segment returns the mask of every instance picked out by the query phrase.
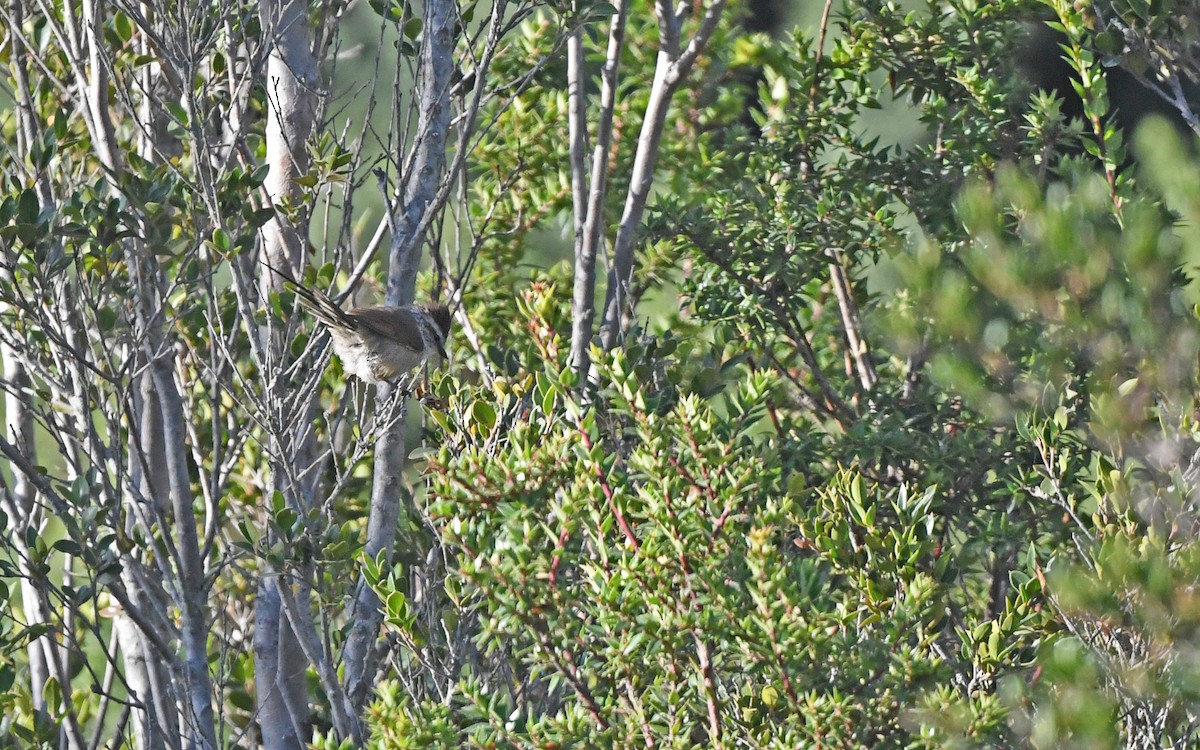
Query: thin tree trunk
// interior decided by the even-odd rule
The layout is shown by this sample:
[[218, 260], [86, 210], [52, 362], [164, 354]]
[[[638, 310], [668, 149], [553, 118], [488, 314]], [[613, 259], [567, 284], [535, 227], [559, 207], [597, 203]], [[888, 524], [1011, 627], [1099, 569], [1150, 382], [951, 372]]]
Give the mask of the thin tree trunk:
[[[283, 615], [278, 581], [274, 576], [264, 575], [257, 590], [255, 604], [255, 629], [253, 646], [255, 657], [255, 683], [258, 712], [257, 721], [260, 729], [262, 748], [283, 750], [303, 747], [308, 734], [306, 705], [308, 689], [298, 690], [302, 680], [295, 676], [295, 671], [302, 679], [307, 663]], [[301, 699], [305, 705], [296, 706]]]
[[[41, 692], [51, 677], [64, 686], [69, 685], [65, 663], [68, 657], [66, 649], [60, 647], [52, 636], [46, 635], [33, 640], [28, 647], [35, 710], [62, 712], [60, 727], [62, 744], [69, 748], [84, 748], [84, 739], [76, 713], [70, 705], [48, 707]], [[40, 137], [32, 91], [29, 84], [23, 45], [10, 34], [11, 54], [17, 81], [18, 142], [27, 148]], [[32, 419], [25, 401], [6, 388], [5, 413], [10, 440], [22, 454], [31, 458], [36, 456]], [[18, 561], [24, 574], [21, 581], [22, 601], [28, 625], [51, 624], [51, 607], [45, 597], [45, 591], [33, 583], [38, 576], [25, 569], [29, 554], [22, 541], [13, 538], [20, 552]], [[36, 491], [28, 474], [13, 465], [13, 518], [25, 528], [42, 529], [46, 521], [36, 500]], [[0, 352], [7, 382], [29, 388], [32, 384], [19, 352], [5, 346]], [[54, 198], [47, 175], [39, 173], [34, 180], [41, 206], [54, 206]], [[23, 7], [14, 2], [9, 8], [15, 19], [23, 19]], [[82, 71], [76, 71], [78, 84], [82, 90], [88, 80]], [[98, 92], [100, 102], [107, 92]], [[90, 96], [88, 102], [98, 101]]]
[[128, 616], [117, 616], [113, 623], [122, 657], [123, 672], [122, 679], [127, 688], [130, 698], [136, 705], [131, 706], [134, 746], [140, 750], [175, 749], [181, 747], [174, 695], [163, 663], [146, 642], [137, 625]]
[[[4, 379], [11, 387], [5, 391], [5, 415], [8, 438], [23, 454], [33, 458], [37, 455], [33, 439], [33, 421], [24, 401], [13, 389], [29, 388], [31, 382], [18, 352], [0, 345], [0, 363], [3, 367]], [[29, 64], [20, 35], [9, 35], [10, 53], [10, 68], [17, 85], [14, 98], [18, 126], [16, 135], [19, 149], [27, 152], [38, 136], [35, 106], [26, 68]], [[12, 498], [15, 506], [9, 510], [12, 519], [24, 526], [38, 527], [43, 522], [36, 501], [36, 490], [23, 471], [12, 467]], [[47, 634], [33, 641], [28, 646], [30, 677], [30, 692], [35, 711], [45, 710], [43, 691], [50, 674], [48, 659], [53, 643]], [[21, 588], [27, 625], [36, 625], [45, 622], [29, 577], [22, 577]], [[41, 174], [36, 182], [40, 202], [45, 206], [54, 200], [46, 174]], [[10, 0], [8, 11], [15, 25], [24, 23], [24, 6], [20, 0]]]
[[567, 39], [567, 72], [569, 143], [569, 159], [572, 189], [574, 250], [575, 254], [572, 313], [571, 365], [579, 377], [580, 386], [587, 382], [588, 354], [595, 303], [595, 256], [588, 258], [585, 254], [586, 247], [585, 236], [588, 208], [589, 186], [587, 168], [588, 137], [587, 128], [587, 103], [582, 28], [576, 28]]
[[201, 555], [188, 468], [188, 452], [185, 437], [183, 404], [174, 378], [174, 361], [160, 353], [150, 365], [161, 409], [166, 463], [175, 528], [175, 541], [181, 597], [182, 643], [184, 652], [185, 688], [190, 714], [187, 718], [191, 736], [206, 748], [216, 748], [215, 715], [212, 704], [213, 688], [208, 668], [208, 647], [209, 618], [207, 602], [208, 585], [205, 567]]
[[[125, 613], [113, 618], [124, 665], [124, 678], [130, 692], [141, 705], [131, 707], [132, 732], [138, 748], [181, 747], [177, 707], [178, 697], [168, 673], [173, 665], [162, 662], [132, 619]], [[129, 446], [132, 480], [138, 491], [125, 491], [123, 500], [126, 510], [126, 531], [131, 534], [137, 524], [147, 531], [157, 524], [165, 525], [168, 516], [165, 502], [170, 492], [169, 481], [161, 469], [166, 463], [162, 430], [161, 409], [155, 396], [152, 376], [147, 370], [139, 377], [137, 390], [133, 396], [133, 411], [141, 416], [139, 429], [130, 431]], [[123, 565], [121, 576], [122, 582], [131, 599], [141, 607], [149, 596], [144, 590], [133, 565]]]
[[[263, 185], [275, 206], [285, 201], [301, 202], [302, 190], [296, 179], [306, 173], [310, 164], [307, 149], [319, 101], [320, 79], [307, 16], [307, 4], [298, 0], [264, 0], [260, 15], [270, 46], [265, 85], [267, 101], [266, 151], [270, 169]], [[268, 574], [261, 580], [256, 600], [254, 649], [256, 666], [258, 718], [263, 746], [269, 750], [294, 750], [309, 740], [307, 661], [287, 618], [283, 616], [280, 588], [288, 583]], [[306, 243], [300, 227], [278, 212], [263, 228], [263, 251], [268, 263], [277, 268], [298, 272], [302, 264]], [[284, 458], [298, 465], [311, 453], [304, 447], [311, 439], [297, 435], [285, 449], [293, 455]], [[271, 272], [260, 275], [263, 294], [278, 288], [282, 280]], [[279, 475], [273, 481], [294, 504], [302, 501], [300, 487], [285, 488]], [[264, 344], [269, 357], [283, 350], [282, 337]], [[274, 445], [275, 455], [284, 454], [285, 446]]]
[[[593, 148], [589, 175], [585, 177], [586, 206], [582, 210], [584, 222], [582, 232], [576, 231], [572, 326], [571, 360], [581, 388], [586, 383], [590, 372], [589, 348], [592, 340], [595, 315], [596, 264], [599, 246], [603, 240], [605, 227], [604, 210], [616, 100], [617, 80], [629, 7], [628, 0], [617, 0], [615, 14], [611, 20], [604, 66], [601, 75], [600, 105], [596, 125], [596, 141]], [[572, 136], [572, 150], [586, 148], [586, 138], [579, 142]], [[586, 118], [586, 106], [582, 114]]]
[[842, 321], [843, 328], [859, 380], [864, 392], [872, 390], [877, 380], [877, 376], [872, 360], [869, 345], [863, 334], [862, 321], [853, 298], [853, 291], [849, 281], [849, 277], [838, 257], [828, 265]]
[[[427, 0], [415, 92], [419, 112], [412, 170], [406, 177], [403, 206], [398, 207], [390, 249], [386, 300], [389, 305], [406, 305], [415, 299], [416, 277], [428, 221], [427, 213], [440, 209], [439, 195], [445, 180], [447, 143], [452, 111], [450, 96], [454, 66], [455, 31], [458, 19], [455, 0]], [[373, 557], [391, 554], [395, 544], [397, 524], [405, 494], [402, 478], [406, 458], [403, 415], [390, 426], [383, 420], [375, 446], [375, 458], [365, 554]], [[351, 627], [344, 654], [347, 691], [355, 710], [360, 713], [371, 695], [377, 667], [376, 659], [370, 658], [382, 620], [379, 599], [362, 578], [357, 587]], [[377, 386], [376, 411], [383, 414], [393, 394], [389, 385]]]
[[668, 78], [672, 63], [666, 51], [659, 51], [654, 79], [638, 143], [631, 180], [614, 244], [612, 266], [608, 278], [604, 320], [601, 333], [603, 347], [607, 350], [615, 346], [624, 328], [623, 321], [629, 305], [635, 245], [652, 184], [663, 129], [674, 89]]
[[[23, 399], [16, 394], [13, 389], [30, 387], [30, 381], [16, 352], [5, 346], [0, 346], [0, 362], [3, 366], [4, 380], [10, 386], [5, 392], [4, 404], [7, 438], [23, 454], [32, 457], [36, 456], [33, 438], [33, 422]], [[42, 514], [36, 502], [36, 491], [29, 479], [19, 468], [11, 467], [12, 482], [11, 493], [12, 505], [5, 510], [15, 528], [40, 528], [43, 524]], [[34, 710], [40, 712], [45, 710], [43, 689], [49, 677], [48, 650], [54, 646], [48, 634], [31, 641], [28, 646], [31, 693]], [[21, 596], [27, 627], [47, 622], [41, 609], [37, 594], [28, 571], [24, 571], [21, 580]], [[17, 561], [23, 566], [27, 557], [23, 554]], [[14, 535], [13, 542], [19, 545], [23, 542]]]
[[109, 60], [104, 59], [106, 52], [104, 48], [104, 23], [108, 13], [100, 0], [85, 0], [81, 5], [84, 25], [83, 34], [88, 59], [86, 68], [81, 67], [77, 74], [81, 77], [80, 85], [85, 93], [83, 99], [90, 113], [91, 133], [95, 148], [104, 163], [112, 168], [121, 163], [120, 152], [116, 145], [116, 134], [109, 111]]
[[680, 20], [676, 15], [670, 0], [657, 0], [656, 7], [660, 30], [659, 49], [654, 78], [638, 142], [631, 180], [613, 247], [613, 261], [608, 276], [604, 318], [601, 330], [602, 345], [607, 350], [615, 346], [624, 330], [626, 314], [631, 303], [630, 294], [636, 242], [652, 184], [664, 125], [673, 94], [692, 67], [715, 30], [725, 7], [725, 0], [714, 0], [705, 13], [696, 32], [685, 49], [679, 51]]
[[[266, 158], [270, 168], [264, 185], [274, 204], [302, 197], [302, 188], [295, 180], [307, 172], [309, 165], [307, 142], [312, 132], [319, 100], [320, 80], [317, 61], [311, 50], [311, 31], [307, 18], [307, 4], [298, 0], [266, 0], [262, 6], [261, 15], [264, 33], [270, 35], [271, 45], [265, 84], [267, 97]], [[296, 271], [301, 265], [305, 243], [300, 229], [278, 212], [263, 228], [265, 256], [277, 268]], [[263, 275], [265, 289], [276, 288], [281, 280], [269, 273]]]
[[436, 201], [446, 172], [446, 147], [452, 114], [450, 96], [454, 66], [455, 29], [458, 17], [456, 3], [451, 0], [427, 0], [417, 75], [416, 91], [418, 118], [411, 173], [403, 176], [405, 181], [404, 202], [397, 212], [389, 257], [387, 305], [411, 304], [415, 297], [416, 277], [422, 254], [422, 247], [429, 222], [425, 221], [427, 211], [438, 206]]

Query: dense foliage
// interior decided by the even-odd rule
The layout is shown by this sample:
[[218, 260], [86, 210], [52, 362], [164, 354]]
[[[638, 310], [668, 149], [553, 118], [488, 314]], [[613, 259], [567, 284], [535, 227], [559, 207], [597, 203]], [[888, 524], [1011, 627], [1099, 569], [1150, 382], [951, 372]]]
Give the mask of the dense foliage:
[[[709, 106], [679, 106], [673, 137], [688, 148], [665, 160], [644, 248], [643, 285], [677, 285], [685, 303], [597, 360], [593, 390], [565, 369], [566, 294], [558, 272], [496, 267], [502, 285], [525, 290], [515, 310], [487, 297], [503, 377], [491, 389], [443, 385], [454, 408], [437, 416], [441, 446], [428, 457], [428, 507], [454, 555], [451, 600], [480, 619], [479, 657], [448, 700], [421, 705], [387, 692], [375, 727], [384, 746], [527, 744], [820, 747], [1153, 746], [1194, 742], [1193, 664], [1195, 326], [1190, 192], [1200, 187], [1192, 158], [1168, 126], [1146, 126], [1142, 168], [1127, 166], [1122, 136], [1110, 123], [1088, 19], [1069, 5], [1054, 4], [1092, 121], [1065, 121], [1057, 96], [1025, 87], [1012, 53], [1046, 8], [1038, 3], [930, 4], [904, 13], [884, 4], [858, 4], [836, 18], [823, 54], [809, 31], [780, 42], [744, 35], [713, 51], [704, 88], [716, 91], [740, 65], [762, 70], [756, 90], [729, 88]], [[903, 144], [864, 117], [887, 96], [892, 113], [910, 111], [926, 132]], [[531, 111], [560, 92], [553, 81], [527, 93]], [[520, 107], [501, 134], [531, 132]]]
[[[1122, 133], [1107, 101], [1105, 66], [1125, 65], [1172, 95], [1191, 74], [1191, 24], [1163, 19], [1150, 3], [962, 2], [855, 3], [783, 39], [745, 33], [727, 12], [669, 109], [630, 295], [629, 326], [613, 347], [593, 346], [586, 377], [571, 362], [571, 264], [542, 261], [571, 222], [572, 180], [564, 33], [582, 25], [587, 65], [603, 60], [611, 6], [545, 3], [523, 15], [485, 73], [507, 84], [488, 91], [461, 193], [462, 211], [434, 233], [446, 249], [421, 282], [463, 300], [451, 368], [433, 375], [414, 437], [395, 550], [365, 553], [375, 412], [298, 324], [254, 338], [295, 313], [289, 292], [255, 295], [252, 256], [262, 225], [288, 210], [321, 248], [304, 279], [326, 288], [353, 265], [350, 195], [373, 177], [363, 143], [314, 136], [306, 182], [326, 208], [246, 202], [264, 183], [260, 135], [251, 126], [247, 162], [205, 183], [205, 160], [127, 153], [122, 173], [95, 180], [84, 129], [56, 110], [53, 86], [38, 90], [44, 136], [21, 153], [9, 144], [0, 191], [0, 321], [43, 358], [31, 381], [3, 380], [6, 393], [35, 392], [39, 435], [76, 435], [48, 444], [65, 459], [3, 472], [4, 492], [27, 474], [52, 507], [39, 528], [4, 524], [0, 598], [24, 603], [0, 622], [0, 746], [60, 745], [62, 715], [91, 720], [108, 705], [91, 686], [119, 663], [96, 655], [117, 632], [128, 559], [169, 560], [178, 504], [144, 527], [131, 523], [121, 493], [155, 493], [100, 462], [140, 439], [124, 415], [154, 363], [121, 342], [160, 313], [177, 354], [181, 412], [195, 418], [183, 477], [203, 527], [209, 665], [224, 746], [253, 746], [257, 665], [248, 650], [260, 577], [283, 579], [284, 607], [312, 611], [328, 661], [308, 655], [311, 711], [318, 747], [346, 747], [336, 650], [351, 638], [358, 575], [382, 602], [385, 637], [370, 651], [382, 678], [365, 717], [375, 747], [1188, 747], [1200, 741], [1200, 564], [1197, 269], [1200, 264], [1200, 161], [1181, 130], [1158, 120]], [[617, 224], [652, 84], [659, 26], [648, 4], [633, 2], [625, 35], [604, 224]], [[1035, 24], [1058, 29], [1085, 117], [1067, 119], [1060, 95], [1027, 86], [1015, 54]], [[67, 369], [74, 413], [49, 399], [66, 347], [38, 314], [66, 287], [90, 301], [66, 320], [99, 353], [93, 372]], [[31, 693], [31, 649], [51, 638], [70, 645], [70, 669]], [[395, 15], [399, 55], [420, 36], [408, 3], [371, 4], [375, 13]], [[71, 169], [48, 209], [34, 183], [49, 164]], [[158, 307], [135, 310], [118, 300], [154, 276]], [[65, 614], [26, 628], [32, 592], [50, 590], [36, 606]], [[195, 121], [183, 109], [163, 114], [182, 142]], [[155, 248], [152, 261], [125, 262], [122, 240]], [[279, 454], [314, 449], [311, 472]], [[118, 19], [105, 32], [128, 44], [133, 33]], [[128, 49], [119, 77], [148, 62]], [[304, 442], [282, 437], [312, 422]], [[587, 90], [589, 117], [601, 93]]]

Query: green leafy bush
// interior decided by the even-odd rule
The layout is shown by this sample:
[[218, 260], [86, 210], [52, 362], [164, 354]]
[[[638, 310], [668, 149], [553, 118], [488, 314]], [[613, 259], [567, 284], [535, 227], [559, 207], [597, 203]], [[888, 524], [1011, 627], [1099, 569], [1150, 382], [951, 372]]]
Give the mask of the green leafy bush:
[[[428, 506], [452, 554], [446, 597], [480, 625], [474, 648], [442, 701], [409, 702], [390, 692], [377, 706], [380, 744], [401, 747], [418, 737], [449, 746], [541, 746], [1099, 747], [1186, 740], [1192, 733], [1192, 511], [1196, 332], [1191, 281], [1196, 162], [1162, 126], [1148, 126], [1138, 150], [1148, 165], [1137, 177], [1125, 170], [1121, 134], [1110, 124], [1092, 32], [1072, 6], [1055, 5], [1093, 122], [1067, 123], [1054, 96], [1024, 89], [1012, 65], [1026, 23], [1040, 22], [1038, 3], [937, 4], [909, 12], [870, 2], [846, 11], [825, 55], [807, 34], [780, 43], [741, 38], [736, 54], [763, 66], [756, 134], [736, 136], [737, 127], [677, 162], [649, 223], [655, 257], [684, 259], [667, 274], [688, 302], [663, 333], [640, 332], [610, 354], [595, 350], [594, 388], [576, 381], [561, 355], [565, 302], [553, 285], [541, 285], [544, 303], [509, 313], [518, 350], [504, 388], [455, 390], [430, 464]], [[886, 95], [928, 129], [915, 143], [886, 143], [862, 124]]]

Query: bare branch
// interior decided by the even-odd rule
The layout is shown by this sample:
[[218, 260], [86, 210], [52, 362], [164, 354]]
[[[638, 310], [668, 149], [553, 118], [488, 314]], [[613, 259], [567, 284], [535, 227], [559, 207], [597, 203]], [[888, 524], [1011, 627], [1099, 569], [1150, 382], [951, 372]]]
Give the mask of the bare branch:
[[853, 298], [853, 291], [850, 285], [848, 276], [839, 259], [829, 263], [829, 270], [840, 312], [843, 330], [863, 391], [869, 391], [874, 388], [877, 378], [868, 343], [862, 333], [862, 321]]

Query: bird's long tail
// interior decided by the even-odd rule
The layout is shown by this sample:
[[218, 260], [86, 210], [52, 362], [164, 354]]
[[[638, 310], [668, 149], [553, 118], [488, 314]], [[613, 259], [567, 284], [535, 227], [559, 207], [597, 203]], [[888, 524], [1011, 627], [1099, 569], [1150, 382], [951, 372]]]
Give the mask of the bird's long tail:
[[298, 281], [289, 273], [272, 266], [265, 261], [260, 261], [269, 269], [284, 279], [284, 285], [295, 293], [299, 302], [324, 324], [334, 327], [354, 327], [344, 311], [331, 299], [321, 291], [308, 287]]

